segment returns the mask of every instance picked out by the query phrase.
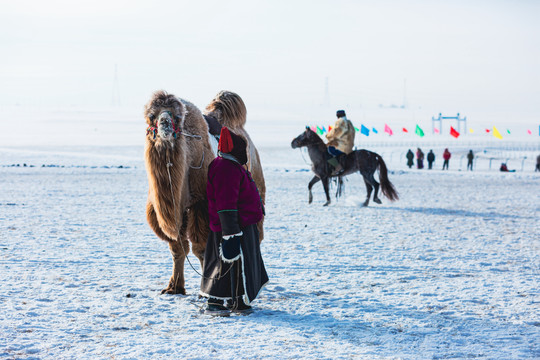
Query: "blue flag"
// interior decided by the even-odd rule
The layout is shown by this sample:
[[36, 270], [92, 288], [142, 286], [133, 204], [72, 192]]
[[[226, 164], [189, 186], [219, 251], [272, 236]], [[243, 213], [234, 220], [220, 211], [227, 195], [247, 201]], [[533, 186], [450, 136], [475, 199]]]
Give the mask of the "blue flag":
[[367, 136], [369, 136], [369, 129], [362, 124], [361, 127], [361, 134], [363, 134]]
[[373, 133], [378, 134], [378, 131], [373, 127], [372, 129]]

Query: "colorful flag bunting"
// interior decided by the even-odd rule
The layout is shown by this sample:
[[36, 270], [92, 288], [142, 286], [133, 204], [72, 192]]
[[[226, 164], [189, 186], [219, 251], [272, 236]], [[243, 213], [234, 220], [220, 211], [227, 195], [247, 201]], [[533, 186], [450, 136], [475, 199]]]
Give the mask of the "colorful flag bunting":
[[511, 134], [510, 130], [508, 129], [507, 128], [507, 133], [510, 134]]
[[489, 129], [485, 129], [486, 133], [490, 133], [491, 130]]
[[502, 135], [500, 133], [496, 127], [494, 125], [493, 129], [493, 133], [494, 137], [498, 138], [499, 139], [503, 139]]
[[317, 129], [313, 126], [310, 127], [310, 128], [313, 132], [318, 133]]
[[318, 135], [323, 135], [323, 131], [318, 125], [317, 127], [317, 131], [316, 131]]
[[527, 130], [527, 133], [530, 135], [532, 135], [532, 131], [531, 130]]
[[406, 128], [402, 128], [402, 131], [406, 133], [408, 133], [408, 130]]
[[385, 123], [385, 128], [384, 132], [388, 133], [390, 136], [393, 135], [393, 132], [390, 127], [386, 124]]
[[355, 131], [358, 132], [361, 130], [356, 127], [354, 127]]
[[471, 128], [469, 128], [469, 132], [472, 133], [474, 133], [474, 130]]
[[329, 125], [328, 127], [328, 131], [329, 133], [332, 129], [332, 126]]
[[323, 134], [327, 132], [326, 127], [323, 126], [321, 129], [321, 130]]
[[365, 136], [369, 136], [369, 129], [362, 124], [361, 127], [361, 133], [365, 135]]
[[458, 138], [460, 135], [460, 133], [456, 131], [452, 126], [450, 129], [450, 135], [456, 138]]
[[425, 136], [424, 135], [424, 132], [423, 131], [419, 126], [417, 123], [415, 133], [421, 137]]
[[373, 127], [372, 129], [373, 133], [378, 134], [378, 131]]
[[440, 133], [439, 129], [435, 128], [434, 127], [434, 131], [436, 134]]

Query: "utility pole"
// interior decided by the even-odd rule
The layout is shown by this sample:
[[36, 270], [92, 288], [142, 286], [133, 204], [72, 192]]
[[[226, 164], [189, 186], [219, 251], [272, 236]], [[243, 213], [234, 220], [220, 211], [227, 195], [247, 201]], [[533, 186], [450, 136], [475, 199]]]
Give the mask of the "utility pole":
[[402, 106], [405, 110], [408, 107], [406, 93], [406, 77], [404, 80], [403, 98], [403, 104]]
[[325, 84], [324, 99], [324, 103], [323, 103], [325, 107], [330, 107], [330, 101], [329, 84], [329, 79], [327, 76], [325, 79]]
[[118, 67], [115, 63], [114, 79], [112, 95], [112, 106], [121, 106], [120, 95], [119, 85], [118, 74]]

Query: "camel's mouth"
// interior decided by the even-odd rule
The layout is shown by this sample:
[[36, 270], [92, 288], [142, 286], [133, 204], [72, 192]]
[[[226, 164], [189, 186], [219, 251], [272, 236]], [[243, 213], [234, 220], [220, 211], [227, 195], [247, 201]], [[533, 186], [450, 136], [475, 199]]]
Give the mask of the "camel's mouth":
[[176, 132], [175, 129], [173, 117], [169, 111], [162, 111], [159, 115], [157, 121], [157, 132], [160, 139], [167, 141], [172, 141]]

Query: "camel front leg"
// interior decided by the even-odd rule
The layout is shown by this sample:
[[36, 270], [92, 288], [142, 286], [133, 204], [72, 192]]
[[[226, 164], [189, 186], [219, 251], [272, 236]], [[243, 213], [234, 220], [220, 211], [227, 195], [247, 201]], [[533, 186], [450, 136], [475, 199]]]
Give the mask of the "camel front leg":
[[169, 241], [169, 247], [173, 260], [173, 271], [167, 287], [161, 291], [161, 294], [180, 294], [185, 295], [186, 293], [185, 289], [184, 266], [185, 260], [189, 252], [189, 243], [187, 239], [187, 213], [183, 213], [182, 225], [178, 239], [175, 241]]

